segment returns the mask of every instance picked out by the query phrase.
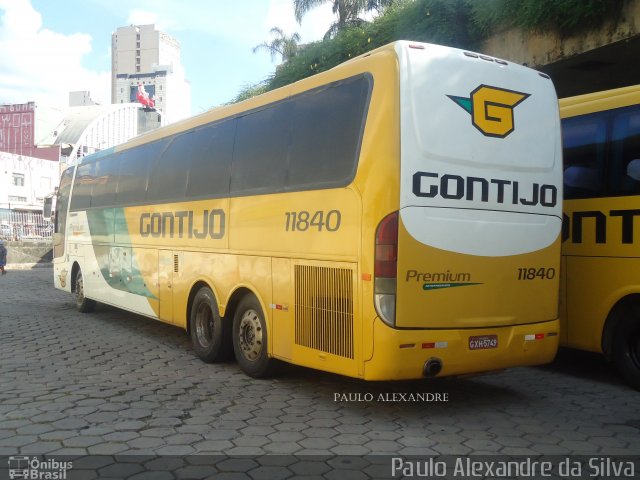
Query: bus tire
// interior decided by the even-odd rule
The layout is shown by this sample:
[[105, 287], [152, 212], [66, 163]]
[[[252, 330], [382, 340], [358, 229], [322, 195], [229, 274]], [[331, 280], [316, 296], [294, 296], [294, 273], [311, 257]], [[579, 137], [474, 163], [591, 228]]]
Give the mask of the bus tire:
[[613, 359], [616, 367], [627, 383], [635, 389], [640, 390], [640, 306], [632, 306], [620, 320], [615, 330], [613, 341]]
[[220, 317], [216, 300], [214, 295], [211, 289], [207, 287], [201, 287], [195, 295], [190, 313], [190, 333], [193, 347], [195, 352], [200, 359], [207, 363], [221, 362], [230, 358], [232, 353], [231, 337], [228, 324]]
[[89, 313], [94, 310], [96, 305], [96, 301], [89, 299], [85, 297], [84, 284], [82, 272], [79, 268], [76, 277], [75, 282], [74, 295], [76, 302], [76, 307], [79, 312], [84, 313]]
[[233, 345], [236, 359], [243, 372], [254, 378], [268, 378], [278, 373], [281, 362], [268, 356], [268, 341], [265, 317], [259, 302], [254, 295], [248, 294], [242, 298], [235, 312], [233, 324]]

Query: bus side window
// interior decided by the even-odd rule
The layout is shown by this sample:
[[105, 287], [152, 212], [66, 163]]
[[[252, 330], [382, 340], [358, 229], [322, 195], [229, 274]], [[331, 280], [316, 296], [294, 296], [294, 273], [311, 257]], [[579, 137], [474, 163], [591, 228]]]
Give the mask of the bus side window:
[[147, 202], [180, 201], [184, 200], [186, 189], [188, 167], [185, 163], [185, 159], [189, 159], [194, 155], [196, 146], [194, 140], [195, 136], [195, 132], [191, 131], [177, 136], [172, 140], [162, 155], [152, 160], [146, 198]]
[[606, 115], [599, 113], [565, 119], [562, 123], [562, 131], [564, 155], [564, 194], [566, 199], [598, 197], [604, 195], [604, 163], [606, 140]]
[[365, 123], [369, 97], [372, 81], [367, 75], [342, 81], [324, 88], [299, 95], [294, 99], [292, 136], [287, 190], [295, 190], [309, 188], [337, 187], [347, 185], [354, 177], [357, 165], [360, 144]]
[[284, 190], [287, 172], [289, 135], [292, 122], [291, 115], [291, 101], [285, 101], [245, 115], [238, 119], [237, 130], [233, 158], [231, 181], [231, 193], [243, 195], [280, 192]]
[[197, 148], [190, 160], [186, 198], [211, 197], [219, 198], [229, 196], [229, 180], [231, 172], [231, 165], [236, 125], [237, 121], [232, 119], [216, 124], [204, 127], [195, 132]]
[[73, 187], [73, 194], [70, 206], [71, 210], [83, 210], [89, 208], [91, 205], [91, 197], [92, 185], [94, 181], [95, 162], [92, 163], [82, 164], [78, 166]]
[[168, 139], [162, 140], [132, 148], [121, 152], [117, 191], [116, 196], [116, 205], [123, 206], [141, 204], [145, 203], [148, 181], [149, 171], [156, 158], [159, 157], [166, 147], [169, 141]]
[[120, 155], [113, 155], [100, 159], [95, 163], [94, 178], [91, 195], [91, 207], [106, 207], [114, 205], [116, 193], [118, 168]]
[[630, 195], [640, 193], [640, 108], [634, 107], [625, 109], [616, 114], [613, 121], [612, 138], [612, 154], [610, 166], [609, 187], [613, 195]]

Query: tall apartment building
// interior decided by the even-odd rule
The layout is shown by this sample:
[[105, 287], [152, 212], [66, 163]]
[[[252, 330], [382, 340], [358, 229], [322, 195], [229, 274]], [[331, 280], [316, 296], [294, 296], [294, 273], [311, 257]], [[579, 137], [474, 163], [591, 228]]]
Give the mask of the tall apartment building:
[[133, 25], [119, 28], [112, 35], [112, 103], [125, 103], [136, 102], [136, 96], [140, 83], [155, 102], [155, 108], [161, 111], [167, 124], [191, 115], [191, 88], [189, 82], [185, 79], [184, 70], [180, 60], [180, 44], [176, 39], [158, 30], [152, 25]]

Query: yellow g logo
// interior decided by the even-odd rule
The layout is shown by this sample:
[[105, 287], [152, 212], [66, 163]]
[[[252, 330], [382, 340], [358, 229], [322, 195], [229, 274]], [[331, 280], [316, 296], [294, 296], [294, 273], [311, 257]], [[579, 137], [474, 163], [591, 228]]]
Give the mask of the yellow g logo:
[[514, 131], [514, 120], [513, 109], [531, 95], [529, 94], [485, 85], [481, 85], [471, 92], [470, 98], [446, 95], [472, 116], [472, 124], [482, 133], [486, 136], [504, 138]]

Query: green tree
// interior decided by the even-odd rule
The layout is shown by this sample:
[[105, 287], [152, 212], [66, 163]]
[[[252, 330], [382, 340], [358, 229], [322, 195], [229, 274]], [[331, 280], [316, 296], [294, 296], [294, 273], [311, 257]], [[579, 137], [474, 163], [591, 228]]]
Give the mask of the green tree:
[[260, 50], [267, 50], [271, 55], [272, 62], [277, 55], [280, 55], [283, 63], [293, 58], [298, 53], [299, 49], [300, 36], [297, 32], [289, 36], [286, 35], [283, 30], [277, 27], [273, 27], [269, 32], [276, 37], [270, 42], [264, 42], [254, 47], [253, 52], [255, 53]]
[[361, 25], [365, 21], [360, 18], [360, 14], [364, 11], [376, 10], [380, 14], [386, 7], [392, 5], [395, 0], [293, 0], [295, 16], [298, 22], [301, 22], [303, 16], [311, 10], [329, 1], [332, 3], [332, 7], [333, 13], [337, 15], [337, 21], [332, 24], [324, 36], [324, 40], [334, 37], [338, 32], [343, 30], [348, 27]]

